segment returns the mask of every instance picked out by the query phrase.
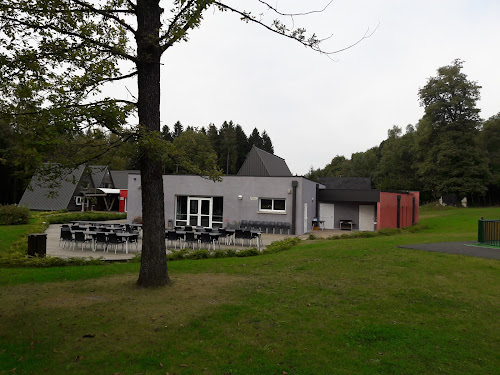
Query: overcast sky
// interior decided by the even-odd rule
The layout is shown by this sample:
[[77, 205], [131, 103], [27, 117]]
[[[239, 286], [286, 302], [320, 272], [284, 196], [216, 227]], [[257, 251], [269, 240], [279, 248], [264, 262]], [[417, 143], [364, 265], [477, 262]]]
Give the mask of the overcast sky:
[[[439, 67], [450, 64], [456, 58], [464, 60], [464, 71], [470, 79], [482, 85], [480, 106], [483, 119], [500, 112], [500, 74], [498, 70], [500, 38], [500, 0], [335, 0], [325, 12], [294, 18], [295, 26], [303, 26], [321, 36], [334, 35], [321, 46], [326, 50], [340, 49], [360, 39], [367, 30], [377, 29], [372, 36], [351, 49], [332, 56], [334, 61], [281, 36], [275, 35], [258, 26], [242, 22], [234, 13], [213, 11], [208, 12], [199, 29], [192, 31], [188, 42], [176, 45], [163, 56], [161, 116], [162, 124], [171, 126], [179, 119], [183, 125], [205, 126], [212, 122], [219, 127], [225, 119], [241, 125], [248, 135], [254, 127], [268, 132], [274, 144], [275, 154], [285, 159], [293, 174], [304, 175], [311, 167], [322, 168], [338, 154], [350, 158], [352, 153], [363, 151], [377, 145], [387, 137], [387, 130], [394, 125], [416, 124], [423, 114], [423, 108], [419, 106], [418, 91]], [[329, 0], [275, 0], [271, 2], [284, 12], [298, 12], [322, 8]], [[228, 0], [239, 9], [248, 9], [253, 0], [238, 1]], [[272, 14], [266, 13], [266, 19], [273, 19]]]

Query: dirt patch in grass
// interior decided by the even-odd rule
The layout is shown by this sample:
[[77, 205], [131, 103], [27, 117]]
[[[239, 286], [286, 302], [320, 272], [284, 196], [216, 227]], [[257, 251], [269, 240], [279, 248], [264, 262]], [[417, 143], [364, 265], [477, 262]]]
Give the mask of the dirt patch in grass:
[[[222, 291], [232, 284], [244, 282], [245, 278], [239, 276], [220, 274], [201, 274], [179, 275], [172, 276], [172, 284], [164, 288], [153, 289], [144, 289], [136, 286], [135, 282], [137, 278], [137, 274], [127, 274], [73, 282], [58, 283], [36, 284], [25, 284], [8, 288], [2, 288], [0, 295], [3, 302], [3, 310], [7, 309], [18, 312], [21, 307], [26, 311], [32, 308], [61, 309], [81, 308], [104, 303], [111, 306], [116, 303], [121, 304], [127, 300], [134, 300], [136, 306], [145, 303], [141, 306], [150, 312], [156, 307], [165, 312], [169, 310], [177, 310], [177, 306], [181, 306], [185, 312], [190, 300], [200, 305], [223, 303], [224, 299]], [[129, 306], [124, 305], [122, 309], [127, 310]]]

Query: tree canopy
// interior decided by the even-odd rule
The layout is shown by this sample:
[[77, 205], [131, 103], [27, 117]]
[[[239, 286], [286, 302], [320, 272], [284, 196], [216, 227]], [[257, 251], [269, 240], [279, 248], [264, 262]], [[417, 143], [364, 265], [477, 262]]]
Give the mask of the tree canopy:
[[442, 195], [451, 194], [469, 198], [473, 201], [494, 204], [500, 202], [500, 161], [499, 157], [500, 131], [499, 114], [485, 121], [481, 120], [477, 102], [480, 97], [480, 87], [476, 82], [469, 80], [463, 69], [463, 61], [455, 60], [451, 64], [438, 69], [436, 76], [429, 78], [426, 84], [418, 91], [420, 104], [425, 108], [425, 114], [415, 126], [407, 125], [404, 133], [402, 127], [394, 126], [389, 129], [387, 139], [367, 151], [353, 154], [350, 160], [338, 155], [324, 169], [310, 170], [308, 177], [316, 180], [323, 176], [336, 176], [371, 177], [374, 187], [386, 190], [420, 190], [423, 201], [437, 199]]
[[[164, 139], [160, 131], [160, 72], [161, 58], [165, 51], [180, 42], [188, 40], [189, 31], [200, 26], [205, 12], [209, 9], [232, 12], [246, 22], [258, 25], [321, 53], [330, 54], [339, 51], [326, 51], [320, 47], [321, 40], [315, 33], [308, 34], [304, 28], [294, 27], [293, 17], [307, 14], [293, 14], [281, 12], [276, 6], [261, 0], [244, 4], [256, 8], [256, 13], [215, 0], [174, 0], [170, 1], [150, 0], [0, 0], [0, 113], [16, 131], [23, 135], [27, 146], [32, 144], [30, 159], [38, 163], [51, 158], [46, 155], [57, 155], [62, 166], [75, 165], [100, 156], [107, 151], [104, 147], [75, 147], [76, 139], [89, 128], [98, 127], [117, 136], [117, 142], [130, 141], [134, 144], [141, 171], [144, 239], [138, 284], [144, 286], [157, 286], [169, 283], [163, 234], [165, 226], [162, 172], [166, 152], [174, 154], [173, 142]], [[103, 90], [107, 85], [132, 78], [137, 82], [137, 98], [128, 100], [120, 96], [122, 90], [113, 97], [105, 95]], [[218, 179], [218, 170], [209, 170], [206, 174]], [[233, 151], [226, 150], [231, 164], [235, 156]], [[290, 17], [292, 28], [284, 21]], [[134, 121], [128, 126], [132, 114]], [[174, 125], [174, 135], [179, 134]]]

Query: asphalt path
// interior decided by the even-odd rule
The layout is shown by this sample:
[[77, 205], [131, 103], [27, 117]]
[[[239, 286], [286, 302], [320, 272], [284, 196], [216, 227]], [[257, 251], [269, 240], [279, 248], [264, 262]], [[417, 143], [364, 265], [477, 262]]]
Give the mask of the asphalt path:
[[471, 256], [493, 259], [500, 259], [500, 248], [488, 247], [477, 245], [478, 242], [470, 241], [468, 242], [450, 242], [430, 243], [422, 244], [402, 245], [397, 247], [403, 248], [428, 251]]

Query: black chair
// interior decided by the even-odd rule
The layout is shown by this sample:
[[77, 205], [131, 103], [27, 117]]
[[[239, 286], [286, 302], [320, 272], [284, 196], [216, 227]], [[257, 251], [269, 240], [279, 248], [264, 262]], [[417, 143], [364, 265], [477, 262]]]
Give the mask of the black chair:
[[199, 243], [200, 247], [203, 243], [207, 243], [208, 245], [208, 250], [210, 250], [210, 246], [213, 245], [215, 250], [215, 246], [212, 238], [208, 232], [202, 232], [199, 236]]
[[123, 250], [123, 246], [124, 242], [122, 238], [117, 236], [117, 234], [113, 232], [110, 232], [107, 236], [107, 246], [112, 245], [115, 247], [115, 255], [119, 244], [123, 245], [122, 246], [122, 252]]
[[252, 239], [252, 235], [250, 230], [244, 230], [243, 233], [243, 242], [246, 241], [247, 241], [249, 247], [251, 245]]
[[193, 250], [194, 250], [194, 244], [197, 243], [197, 238], [196, 240], [194, 232], [190, 231], [188, 233], [187, 231], [184, 237], [184, 243], [190, 243]]
[[224, 244], [226, 245], [228, 244], [227, 242], [229, 235], [225, 229], [223, 228], [219, 228], [218, 231], [220, 234], [220, 235], [218, 239], [219, 245], [222, 238], [224, 240]]
[[139, 235], [136, 231], [136, 233], [131, 232], [134, 234], [128, 238], [128, 242], [131, 243], [135, 243], [136, 245], [136, 252], [138, 249], [138, 241]]
[[242, 220], [240, 223], [240, 228], [238, 229], [243, 229], [247, 227], [248, 225], [248, 221], [246, 220]]
[[249, 230], [253, 229], [253, 228], [255, 225], [255, 221], [251, 220], [249, 221], [248, 222], [248, 228]]
[[266, 221], [261, 221], [261, 226], [260, 224], [261, 231], [265, 231], [267, 234], [268, 226], [268, 222]]
[[97, 250], [97, 249], [98, 244], [101, 244], [102, 250], [105, 251], [107, 250], [107, 240], [106, 233], [102, 231], [98, 231], [95, 236], [95, 250], [93, 251]]
[[[177, 242], [179, 242], [179, 246], [181, 247], [181, 245], [180, 236], [174, 231], [167, 231], [165, 237], [167, 241], [170, 241], [170, 244], [174, 246], [174, 250], [176, 250]], [[168, 246], [167, 247], [168, 249]]]
[[260, 231], [262, 227], [262, 222], [260, 221], [255, 221], [253, 227], [255, 230], [259, 230]]
[[73, 236], [70, 230], [68, 230], [61, 228], [60, 239], [60, 244], [62, 241], [63, 245], [62, 247], [64, 248], [67, 243], [70, 246], [68, 247], [71, 251], [71, 244], [73, 240]]
[[235, 232], [235, 243], [237, 239], [241, 239], [241, 244], [243, 247], [243, 242], [244, 238], [243, 231], [242, 229], [236, 229]]
[[284, 223], [282, 222], [276, 222], [276, 228], [279, 229], [280, 234], [282, 234], [283, 229], [284, 227]]
[[289, 222], [285, 222], [284, 225], [284, 227], [283, 228], [287, 230], [287, 234], [290, 234], [291, 224]]
[[187, 232], [191, 232], [193, 231], [193, 227], [189, 225], [186, 225], [184, 228], [185, 231]]
[[76, 248], [76, 244], [77, 242], [82, 244], [81, 248], [83, 252], [85, 242], [86, 243], [91, 242], [91, 239], [87, 238], [86, 237], [85, 233], [81, 231], [76, 231], [74, 234], [74, 245]]
[[274, 234], [275, 233], [276, 223], [277, 222], [272, 221], [274, 222], [269, 222], [269, 229], [273, 228], [272, 229], [272, 233]]

